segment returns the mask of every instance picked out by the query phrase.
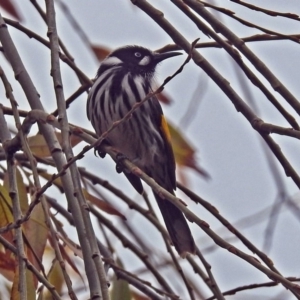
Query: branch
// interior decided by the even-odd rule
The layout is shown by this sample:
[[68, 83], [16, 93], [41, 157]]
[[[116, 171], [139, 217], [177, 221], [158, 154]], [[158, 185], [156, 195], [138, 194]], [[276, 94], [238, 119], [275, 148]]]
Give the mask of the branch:
[[[36, 277], [49, 291], [55, 300], [62, 300], [58, 293], [55, 289], [53, 285], [43, 276], [40, 274], [39, 270], [36, 269], [33, 264], [30, 263], [26, 258], [22, 257], [23, 260], [26, 265], [27, 269], [31, 271]], [[0, 242], [4, 247], [8, 249], [16, 255], [17, 255], [18, 251], [16, 248], [0, 235]]]
[[218, 32], [225, 36], [235, 47], [241, 51], [241, 52], [265, 78], [266, 78], [273, 88], [276, 91], [291, 105], [296, 112], [300, 115], [300, 104], [298, 100], [279, 80], [268, 68], [245, 44], [242, 40], [231, 31], [208, 11], [203, 4], [195, 0], [182, 0], [202, 17]]
[[277, 17], [278, 16], [291, 19], [298, 21], [300, 21], [300, 17], [296, 14], [290, 13], [284, 13], [271, 10], [263, 9], [265, 8], [260, 7], [244, 2], [240, 0], [230, 0], [230, 1], [246, 7], [253, 10], [258, 11], [273, 17]]
[[[192, 56], [193, 61], [206, 72], [221, 89], [233, 103], [236, 109], [244, 115], [251, 125], [259, 119], [251, 109], [234, 90], [230, 85], [230, 83], [214, 68], [212, 66], [200, 53], [193, 49]], [[174, 42], [187, 52], [189, 52], [191, 48], [190, 43], [164, 18], [163, 14], [144, 0], [132, 0], [132, 2], [147, 14], [170, 35]], [[269, 146], [271, 150], [277, 158], [286, 172], [287, 176], [291, 176], [295, 184], [300, 188], [300, 177], [292, 166], [287, 160], [276, 143], [268, 135], [261, 134]], [[300, 104], [297, 102], [299, 106], [299, 113], [300, 111]], [[203, 4], [196, 2], [200, 5]]]
[[[90, 293], [91, 299], [98, 298], [105, 300], [109, 300], [107, 280], [103, 264], [97, 243], [92, 223], [88, 212], [85, 208], [87, 202], [83, 194], [81, 186], [79, 174], [76, 163], [70, 165], [70, 173], [74, 187], [74, 193], [76, 196], [81, 212], [81, 216], [84, 223], [85, 234], [84, 238], [87, 243], [83, 246], [83, 253], [86, 271], [89, 275]], [[69, 135], [69, 127], [66, 109], [60, 68], [59, 49], [59, 42], [56, 25], [54, 4], [53, 0], [46, 0], [47, 21], [48, 27], [48, 36], [50, 41], [51, 59], [51, 74], [53, 78], [53, 83], [55, 91], [59, 116], [58, 120], [61, 126], [62, 138], [62, 148], [68, 161], [74, 157], [72, 148], [70, 144]], [[91, 259], [95, 262], [93, 268], [90, 263], [86, 263]], [[90, 276], [96, 272], [98, 280]], [[89, 246], [91, 249], [84, 249], [85, 245]], [[101, 296], [99, 293], [101, 289]]]
[[[7, 164], [7, 169], [9, 189], [9, 195], [11, 199], [12, 205], [13, 214], [13, 218], [16, 223], [20, 219], [22, 214], [19, 196], [19, 194], [16, 173], [16, 166], [13, 152], [12, 154], [6, 146], [10, 141], [10, 134], [2, 110], [0, 106], [0, 139], [3, 145], [5, 151]], [[18, 260], [18, 264], [16, 261], [15, 271], [15, 278], [19, 277], [18, 278], [18, 296], [20, 300], [27, 300], [27, 289], [26, 272], [26, 268], [25, 259], [27, 259], [25, 253], [25, 248], [23, 238], [22, 228], [19, 223], [15, 229], [16, 251], [16, 255]], [[9, 83], [1, 67], [0, 68], [0, 76], [8, 94], [7, 94], [12, 101], [15, 102], [11, 90], [7, 91]], [[13, 283], [16, 284], [16, 281]]]
[[258, 87], [265, 96], [276, 108], [290, 124], [295, 129], [299, 130], [299, 126], [296, 121], [283, 107], [278, 101], [275, 97], [266, 87], [250, 68], [244, 62], [238, 51], [229, 43], [225, 41], [217, 34], [207, 25], [203, 22], [180, 0], [172, 0], [172, 2], [194, 22], [200, 30], [204, 32], [214, 39], [222, 48], [227, 51], [227, 52], [234, 60], [250, 81], [254, 86]]
[[[230, 295], [234, 295], [239, 292], [247, 290], [261, 288], [266, 287], [270, 287], [277, 286], [278, 284], [277, 282], [271, 281], [273, 282], [268, 282], [257, 284], [252, 284], [239, 287], [226, 291], [222, 294], [225, 296]], [[287, 280], [292, 281], [300, 281], [300, 278], [290, 277], [286, 277]], [[206, 299], [207, 300], [212, 300], [217, 299], [213, 296]]]
[[257, 25], [253, 23], [246, 21], [243, 19], [236, 16], [235, 17], [235, 13], [227, 9], [218, 7], [209, 3], [202, 1], [201, 2], [204, 6], [212, 8], [219, 12], [223, 13], [236, 20], [242, 24], [249, 27], [258, 29], [259, 30], [268, 34], [274, 35], [276, 36], [283, 37], [297, 43], [299, 43], [299, 39], [293, 35], [288, 35], [273, 31]]
[[[22, 62], [17, 50], [10, 36], [5, 23], [1, 15], [0, 16], [0, 40], [7, 58], [11, 64], [16, 78], [21, 85], [32, 109], [44, 110], [38, 94], [32, 81]], [[62, 183], [70, 209], [75, 216], [75, 222], [81, 246], [86, 254], [87, 259], [85, 263], [88, 278], [90, 286], [93, 287], [97, 282], [95, 279], [97, 275], [97, 271], [94, 264], [90, 259], [92, 255], [90, 247], [90, 242], [87, 238], [83, 218], [82, 220], [81, 208], [76, 198], [76, 194], [74, 194], [74, 185], [68, 171], [61, 176]], [[39, 123], [39, 128], [47, 143], [56, 166], [58, 170], [62, 170], [64, 165], [66, 164], [66, 160], [62, 153], [61, 147], [56, 137], [51, 125]], [[96, 290], [100, 291], [100, 289], [96, 288], [95, 289], [91, 288], [92, 294]]]

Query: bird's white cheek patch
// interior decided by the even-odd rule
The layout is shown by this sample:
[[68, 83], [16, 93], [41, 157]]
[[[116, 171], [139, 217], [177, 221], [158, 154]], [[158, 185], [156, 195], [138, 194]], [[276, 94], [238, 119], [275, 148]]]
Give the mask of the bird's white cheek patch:
[[143, 58], [139, 63], [139, 65], [145, 66], [149, 64], [150, 60], [150, 57], [148, 56], [147, 56], [143, 57]]
[[105, 59], [102, 63], [102, 64], [109, 65], [116, 65], [122, 63], [122, 61], [118, 58], [114, 56], [110, 57], [109, 57]]

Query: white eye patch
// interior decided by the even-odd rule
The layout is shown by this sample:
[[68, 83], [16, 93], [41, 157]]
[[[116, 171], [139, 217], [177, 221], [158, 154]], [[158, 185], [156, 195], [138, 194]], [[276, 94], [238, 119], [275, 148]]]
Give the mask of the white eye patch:
[[149, 64], [150, 60], [150, 57], [148, 56], [144, 56], [143, 58], [139, 63], [139, 65], [145, 66]]
[[102, 63], [102, 64], [109, 65], [116, 65], [122, 63], [122, 61], [118, 58], [114, 56], [110, 57], [109, 57], [105, 59]]

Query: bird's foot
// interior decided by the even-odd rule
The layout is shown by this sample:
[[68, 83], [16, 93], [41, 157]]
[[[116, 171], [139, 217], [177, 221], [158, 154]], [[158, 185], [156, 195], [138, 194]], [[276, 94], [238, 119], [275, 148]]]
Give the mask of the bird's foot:
[[96, 147], [94, 149], [94, 154], [95, 156], [99, 155], [102, 159], [103, 158], [106, 156], [106, 153], [103, 149], [102, 150], [100, 146]]
[[116, 169], [117, 173], [121, 173], [124, 172], [125, 168], [124, 164], [123, 163], [124, 159], [128, 159], [127, 158], [124, 154], [120, 153], [119, 152], [116, 156]]

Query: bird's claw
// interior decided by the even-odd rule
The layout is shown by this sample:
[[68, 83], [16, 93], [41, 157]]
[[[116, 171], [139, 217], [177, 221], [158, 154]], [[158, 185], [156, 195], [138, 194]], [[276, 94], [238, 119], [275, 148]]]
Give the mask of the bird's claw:
[[106, 156], [106, 152], [104, 151], [99, 147], [100, 148], [95, 148], [94, 151], [94, 155], [97, 156], [98, 155], [102, 158], [104, 158]]
[[127, 158], [124, 154], [120, 153], [119, 152], [116, 156], [116, 172], [119, 173], [120, 173], [124, 172], [125, 166], [124, 168], [123, 161], [123, 160]]

